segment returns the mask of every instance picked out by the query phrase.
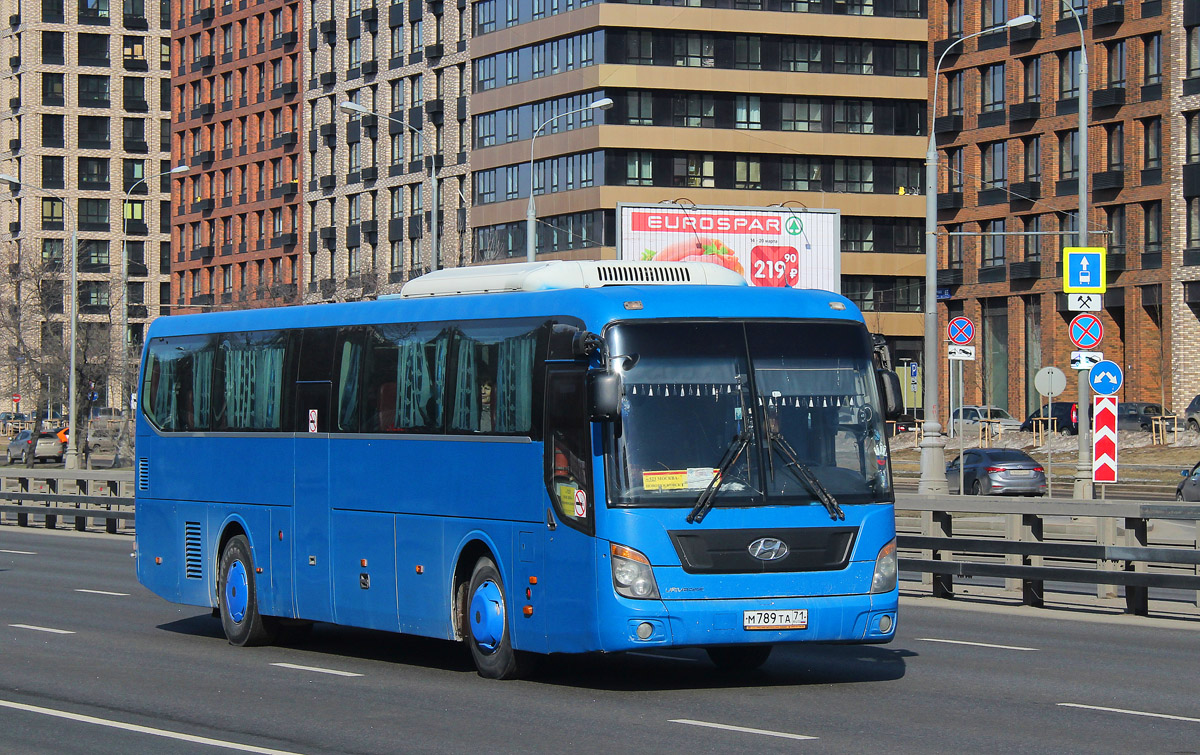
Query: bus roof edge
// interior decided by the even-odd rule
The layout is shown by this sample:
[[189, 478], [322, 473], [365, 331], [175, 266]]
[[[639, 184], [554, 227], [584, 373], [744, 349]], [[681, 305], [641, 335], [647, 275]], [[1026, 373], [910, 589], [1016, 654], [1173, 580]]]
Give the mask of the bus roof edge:
[[657, 262], [588, 260], [578, 261], [552, 261], [475, 266], [438, 270], [411, 280], [403, 286], [399, 297], [412, 298], [466, 294], [589, 288], [620, 285], [701, 285], [748, 286], [746, 280], [734, 271], [716, 264], [704, 262]]

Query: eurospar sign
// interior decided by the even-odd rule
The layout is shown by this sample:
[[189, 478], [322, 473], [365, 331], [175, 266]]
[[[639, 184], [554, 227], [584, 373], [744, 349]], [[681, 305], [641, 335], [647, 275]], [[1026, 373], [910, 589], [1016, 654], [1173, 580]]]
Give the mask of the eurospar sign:
[[617, 208], [619, 226], [618, 255], [622, 260], [681, 261], [703, 261], [719, 264], [743, 274], [753, 286], [811, 288], [840, 291], [840, 211], [775, 208], [619, 204]]

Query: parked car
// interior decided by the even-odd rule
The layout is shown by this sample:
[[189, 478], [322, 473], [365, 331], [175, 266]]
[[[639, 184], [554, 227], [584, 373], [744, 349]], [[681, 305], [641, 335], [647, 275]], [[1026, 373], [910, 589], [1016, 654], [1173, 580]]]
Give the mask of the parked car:
[[1163, 415], [1161, 404], [1145, 402], [1119, 402], [1117, 412], [1118, 430], [1133, 431], [1144, 431], [1149, 432], [1152, 428], [1152, 422], [1154, 417]]
[[66, 443], [62, 442], [54, 432], [46, 431], [39, 433], [36, 439], [36, 444], [31, 430], [23, 430], [9, 442], [7, 449], [7, 463], [10, 465], [16, 462], [25, 462], [31, 455], [35, 460], [48, 460], [62, 462], [66, 449]]
[[959, 465], [962, 458], [962, 487], [974, 495], [993, 495], [1002, 494], [1036, 496], [1046, 495], [1047, 484], [1043, 465], [1019, 449], [995, 448], [969, 449], [949, 463], [946, 469], [949, 488], [952, 493], [959, 493]]
[[1043, 405], [1029, 414], [1018, 429], [1023, 432], [1034, 432], [1034, 420], [1044, 417], [1049, 417], [1053, 419], [1053, 431], [1065, 435], [1078, 435], [1078, 410], [1076, 402], [1052, 402], [1048, 405]]
[[889, 427], [893, 436], [917, 430], [923, 420], [921, 409], [911, 412], [899, 415], [895, 420], [889, 423]]
[[962, 418], [962, 429], [965, 434], [971, 434], [976, 432], [976, 425], [983, 420], [989, 420], [997, 423], [998, 429], [1002, 432], [1017, 431], [1020, 427], [1020, 423], [1005, 410], [994, 406], [965, 405], [956, 409], [951, 413], [950, 424], [948, 435], [954, 436], [958, 431], [960, 414]]
[[1200, 395], [1196, 395], [1190, 402], [1185, 411], [1185, 420], [1187, 430], [1195, 432], [1200, 432]]
[[14, 422], [25, 421], [26, 419], [26, 414], [19, 412], [0, 412], [0, 428], [7, 431], [10, 423]]

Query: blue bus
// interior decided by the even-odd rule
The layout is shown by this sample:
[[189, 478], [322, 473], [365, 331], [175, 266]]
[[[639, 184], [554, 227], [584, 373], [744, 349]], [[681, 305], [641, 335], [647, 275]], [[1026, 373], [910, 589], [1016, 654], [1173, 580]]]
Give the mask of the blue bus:
[[516, 678], [541, 655], [700, 646], [721, 669], [751, 669], [765, 663], [773, 645], [804, 642], [885, 643], [895, 635], [898, 602], [894, 501], [884, 415], [898, 411], [899, 381], [874, 360], [873, 342], [857, 309], [846, 298], [824, 291], [751, 288], [735, 273], [708, 263], [556, 262], [444, 270], [412, 280], [398, 296], [372, 301], [162, 317], [150, 326], [142, 360], [136, 431], [137, 572], [140, 583], [170, 602], [214, 608], [232, 645], [269, 644], [281, 623], [327, 622], [465, 642], [483, 677]]

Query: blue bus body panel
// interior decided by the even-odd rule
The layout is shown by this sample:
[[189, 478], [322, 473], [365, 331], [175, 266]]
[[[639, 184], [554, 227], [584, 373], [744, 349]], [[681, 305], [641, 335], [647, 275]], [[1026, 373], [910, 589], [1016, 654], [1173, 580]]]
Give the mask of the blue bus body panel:
[[[313, 619], [442, 638], [454, 638], [452, 594], [456, 566], [471, 543], [483, 543], [496, 560], [505, 584], [514, 647], [541, 652], [620, 650], [649, 646], [826, 640], [883, 641], [891, 637], [878, 631], [880, 615], [895, 617], [896, 593], [868, 595], [877, 551], [895, 535], [892, 506], [846, 506], [847, 525], [859, 527], [848, 568], [835, 573], [703, 575], [684, 573], [667, 532], [688, 529], [684, 509], [605, 509], [602, 457], [594, 456], [597, 534], [593, 537], [562, 524], [551, 530], [544, 523], [551, 504], [543, 480], [543, 443], [520, 439], [473, 439], [441, 436], [254, 434], [160, 434], [140, 413], [136, 420], [138, 477], [136, 488], [139, 581], [161, 597], [180, 603], [211, 607], [215, 602], [220, 539], [231, 524], [247, 531], [256, 567], [259, 609], [263, 614]], [[777, 289], [624, 286], [607, 288], [364, 302], [158, 318], [146, 338], [225, 332], [379, 323], [531, 317], [575, 317], [596, 333], [615, 320], [809, 318], [863, 322], [858, 310], [842, 296], [826, 292]], [[713, 509], [702, 528], [822, 527], [832, 524], [821, 506]], [[663, 600], [631, 600], [616, 595], [611, 583], [610, 541], [638, 549], [651, 559]], [[765, 607], [809, 607], [809, 628], [782, 632], [743, 631], [740, 611]], [[656, 626], [649, 640], [637, 639], [636, 628], [643, 621]], [[641, 301], [642, 309], [626, 309], [628, 301]]]

